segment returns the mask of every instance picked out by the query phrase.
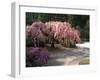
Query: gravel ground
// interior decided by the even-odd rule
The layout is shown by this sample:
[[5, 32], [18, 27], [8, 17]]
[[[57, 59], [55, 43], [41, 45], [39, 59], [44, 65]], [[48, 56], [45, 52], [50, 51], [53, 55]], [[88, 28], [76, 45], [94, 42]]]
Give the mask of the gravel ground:
[[53, 66], [64, 65], [79, 65], [79, 62], [83, 60], [89, 59], [89, 48], [65, 48], [65, 50], [64, 51], [56, 52], [58, 51], [54, 52], [50, 52], [49, 56], [50, 56], [47, 64], [45, 65], [49, 66]]

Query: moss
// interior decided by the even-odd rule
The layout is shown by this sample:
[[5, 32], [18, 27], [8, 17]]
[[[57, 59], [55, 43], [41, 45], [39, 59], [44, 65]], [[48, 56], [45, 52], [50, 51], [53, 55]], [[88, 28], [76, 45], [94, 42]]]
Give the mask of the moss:
[[60, 51], [64, 51], [66, 49], [61, 48], [51, 47], [46, 48], [49, 50], [47, 51], [54, 51], [52, 52]]

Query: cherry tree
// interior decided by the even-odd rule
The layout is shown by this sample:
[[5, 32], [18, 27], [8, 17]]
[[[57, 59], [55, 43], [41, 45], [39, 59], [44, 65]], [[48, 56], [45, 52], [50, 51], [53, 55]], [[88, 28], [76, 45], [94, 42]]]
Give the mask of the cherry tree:
[[80, 42], [80, 36], [79, 32], [75, 29], [71, 27], [71, 25], [67, 22], [53, 21], [49, 21], [51, 22], [47, 22], [45, 23], [46, 27], [43, 31], [44, 34], [48, 36], [48, 37], [51, 42], [51, 47], [54, 47], [54, 45], [56, 41], [63, 45], [69, 46], [68, 45], [70, 46], [72, 43], [72, 45], [76, 45], [74, 44]]
[[26, 29], [26, 36], [30, 36], [34, 45], [34, 47], [39, 47], [39, 46], [44, 44], [46, 39], [46, 35], [45, 37], [44, 35], [41, 31], [41, 29], [45, 27], [45, 24], [41, 22], [33, 22], [31, 26], [27, 26]]

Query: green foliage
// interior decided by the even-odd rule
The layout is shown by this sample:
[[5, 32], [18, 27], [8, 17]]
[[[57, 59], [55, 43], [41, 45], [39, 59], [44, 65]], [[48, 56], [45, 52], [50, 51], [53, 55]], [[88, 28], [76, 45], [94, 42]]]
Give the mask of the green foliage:
[[83, 42], [84, 41], [89, 41], [90, 35], [89, 37], [90, 33], [89, 35], [89, 30], [79, 29], [81, 30], [79, 30], [81, 35], [80, 36]]
[[83, 29], [85, 28], [87, 20], [89, 20], [89, 16], [87, 15], [69, 15], [68, 18], [69, 23], [73, 26], [75, 27], [78, 26]]
[[26, 37], [26, 46], [28, 47], [32, 47], [33, 46], [33, 42], [31, 37]]
[[67, 21], [68, 19], [68, 15], [64, 14], [55, 14], [41, 13], [26, 13], [26, 25], [29, 25], [30, 24], [31, 26], [32, 22], [39, 21], [45, 22], [52, 21]]

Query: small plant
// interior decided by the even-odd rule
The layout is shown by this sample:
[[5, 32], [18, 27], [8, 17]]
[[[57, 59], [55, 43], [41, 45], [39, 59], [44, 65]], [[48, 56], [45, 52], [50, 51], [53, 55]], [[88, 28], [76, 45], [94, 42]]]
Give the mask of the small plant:
[[40, 48], [35, 48], [31, 47], [33, 48], [27, 48], [26, 57], [26, 66], [28, 67], [37, 66], [41, 66], [47, 64], [48, 58], [49, 53], [48, 52], [46, 49]]

